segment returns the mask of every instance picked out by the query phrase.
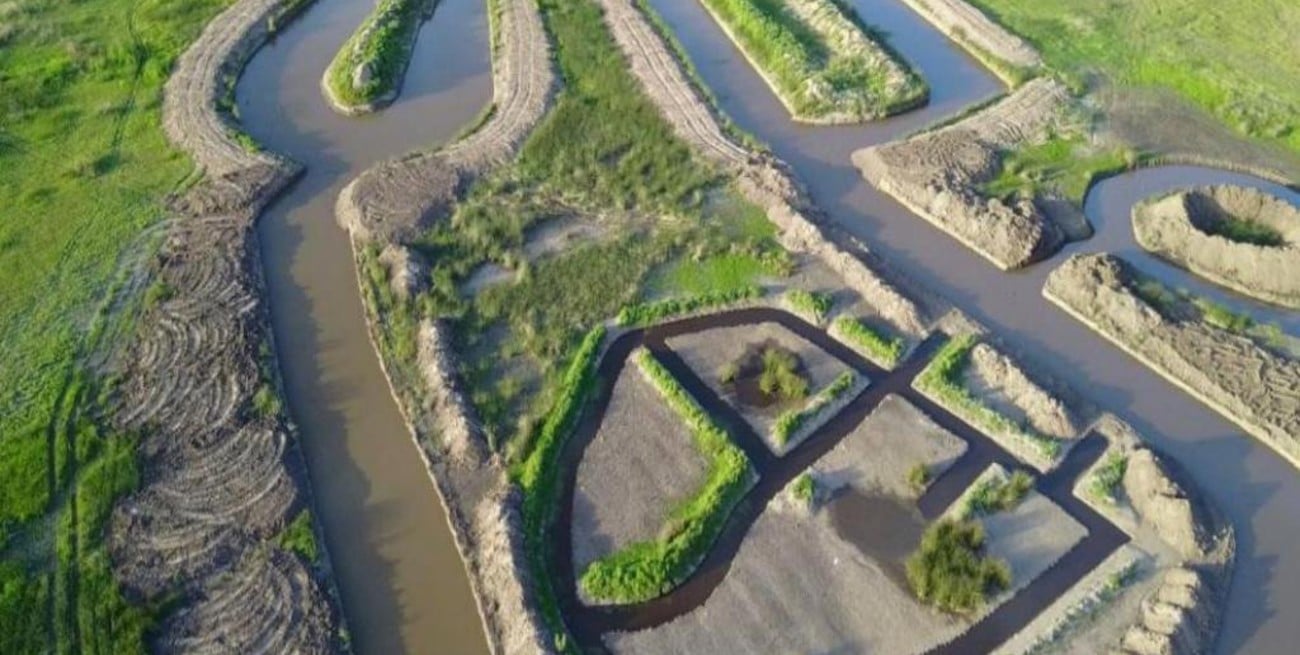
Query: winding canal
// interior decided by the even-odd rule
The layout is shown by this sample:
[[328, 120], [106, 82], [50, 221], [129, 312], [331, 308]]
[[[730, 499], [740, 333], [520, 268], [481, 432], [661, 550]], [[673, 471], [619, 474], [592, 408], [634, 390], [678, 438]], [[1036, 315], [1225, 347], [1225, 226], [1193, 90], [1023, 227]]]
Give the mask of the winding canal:
[[260, 144], [306, 165], [306, 174], [259, 218], [259, 232], [274, 332], [291, 413], [298, 426], [354, 649], [359, 653], [485, 653], [486, 645], [470, 587], [440, 503], [390, 393], [368, 339], [347, 236], [335, 223], [334, 208], [339, 189], [374, 163], [416, 148], [444, 142], [473, 120], [491, 99], [488, 29], [483, 0], [442, 0], [435, 19], [424, 24], [400, 99], [385, 111], [367, 118], [345, 118], [328, 109], [318, 83], [331, 58], [374, 5], [354, 0], [318, 0], [252, 59], [238, 84], [237, 97], [241, 123]]
[[[483, 0], [442, 0], [434, 19], [424, 26], [400, 99], [380, 115], [350, 120], [327, 109], [318, 82], [333, 54], [372, 7], [367, 1], [319, 0], [249, 63], [236, 89], [241, 122], [257, 141], [306, 165], [308, 173], [260, 218], [259, 230], [275, 335], [292, 415], [298, 424], [354, 645], [359, 653], [486, 651], [477, 613], [440, 504], [391, 397], [367, 338], [346, 234], [334, 224], [334, 201], [341, 187], [376, 161], [449, 139], [490, 101], [491, 87], [487, 21]], [[1269, 450], [1040, 298], [1041, 283], [1064, 254], [1019, 273], [1003, 273], [862, 181], [848, 159], [853, 150], [900, 137], [1002, 91], [998, 81], [898, 0], [851, 0], [866, 21], [890, 34], [892, 44], [931, 83], [931, 104], [907, 115], [865, 126], [815, 127], [797, 125], [695, 0], [649, 0], [677, 35], [726, 112], [793, 166], [816, 200], [836, 221], [923, 285], [940, 293], [1105, 406], [1125, 417], [1158, 446], [1176, 457], [1238, 526], [1238, 568], [1220, 645], [1222, 652], [1290, 652], [1300, 618], [1300, 475]], [[1066, 249], [1066, 253], [1111, 250], [1158, 274], [1297, 333], [1297, 316], [1219, 291], [1136, 251], [1128, 225], [1128, 206], [1151, 192], [1193, 183], [1261, 181], [1209, 169], [1172, 167], [1123, 176], [1097, 186], [1085, 208], [1099, 235]]]
[[1153, 192], [1190, 184], [1234, 182], [1280, 190], [1255, 178], [1210, 169], [1171, 167], [1122, 176], [1096, 187], [1085, 208], [1099, 235], [1023, 272], [1004, 273], [863, 181], [849, 160], [853, 150], [898, 138], [1002, 91], [996, 79], [898, 0], [850, 0], [864, 20], [887, 34], [893, 47], [922, 72], [932, 89], [932, 103], [922, 110], [866, 126], [819, 127], [795, 124], [762, 80], [697, 1], [649, 0], [677, 37], [726, 113], [794, 167], [817, 203], [844, 229], [864, 240], [889, 263], [998, 332], [1001, 337], [1110, 410], [1125, 418], [1155, 445], [1174, 456], [1237, 526], [1237, 566], [1219, 645], [1220, 652], [1292, 653], [1300, 617], [1300, 496], [1300, 475], [1273, 452], [1040, 297], [1045, 276], [1070, 253], [1115, 249], [1145, 269], [1221, 300], [1297, 332], [1295, 314], [1247, 301], [1203, 283], [1135, 250], [1128, 219], [1131, 202]]

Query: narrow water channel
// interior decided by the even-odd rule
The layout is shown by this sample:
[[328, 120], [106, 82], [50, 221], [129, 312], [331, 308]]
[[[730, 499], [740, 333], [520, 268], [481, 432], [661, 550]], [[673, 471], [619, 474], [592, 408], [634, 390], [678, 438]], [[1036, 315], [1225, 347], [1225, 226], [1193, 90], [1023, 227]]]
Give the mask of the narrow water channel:
[[442, 0], [433, 21], [424, 24], [399, 102], [377, 116], [349, 119], [332, 113], [321, 96], [319, 79], [336, 51], [374, 6], [359, 0], [318, 0], [278, 38], [255, 55], [238, 83], [237, 97], [242, 126], [260, 143], [305, 165], [308, 172], [259, 219], [259, 232], [274, 332], [291, 414], [298, 425], [353, 644], [357, 653], [484, 653], [487, 649], [472, 595], [440, 503], [390, 393], [366, 334], [349, 242], [334, 220], [335, 201], [340, 188], [375, 162], [451, 138], [490, 102], [491, 84], [487, 19], [483, 0]]
[[[1300, 612], [1300, 493], [1300, 478], [1291, 466], [1215, 412], [1202, 405], [1041, 298], [1042, 283], [1064, 254], [1019, 273], [1003, 273], [863, 181], [849, 161], [852, 150], [900, 137], [1002, 91], [997, 80], [898, 0], [850, 0], [865, 21], [887, 33], [893, 46], [922, 73], [931, 86], [933, 102], [923, 110], [867, 126], [817, 127], [795, 124], [767, 87], [696, 0], [649, 0], [680, 40], [723, 108], [742, 128], [755, 134], [795, 168], [817, 202], [831, 217], [921, 284], [940, 293], [1065, 380], [1129, 421], [1158, 447], [1175, 457], [1235, 524], [1238, 538], [1237, 568], [1219, 647], [1221, 653], [1293, 653]], [[1071, 246], [1067, 252], [1092, 252], [1113, 247], [1133, 256], [1121, 234], [1130, 229], [1123, 187], [1130, 182], [1154, 190], [1171, 185], [1242, 180], [1241, 176], [1219, 171], [1196, 173], [1181, 167], [1147, 172], [1100, 187], [1089, 203], [1089, 217], [1101, 232], [1094, 240]], [[1209, 290], [1239, 309], [1251, 305], [1224, 292]], [[1203, 290], [1192, 276], [1184, 276], [1178, 286]], [[1140, 265], [1154, 271], [1160, 264], [1144, 257]]]

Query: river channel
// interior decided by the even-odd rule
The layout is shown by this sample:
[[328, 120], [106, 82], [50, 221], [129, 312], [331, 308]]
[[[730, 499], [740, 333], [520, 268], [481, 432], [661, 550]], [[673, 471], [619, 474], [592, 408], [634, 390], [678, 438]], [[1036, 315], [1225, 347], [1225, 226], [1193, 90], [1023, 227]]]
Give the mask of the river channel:
[[[444, 0], [422, 33], [399, 101], [376, 116], [350, 119], [333, 114], [320, 95], [319, 80], [332, 55], [371, 8], [370, 2], [321, 0], [254, 57], [240, 81], [237, 95], [242, 124], [257, 141], [306, 165], [307, 174], [260, 218], [259, 230], [273, 322], [291, 413], [298, 424], [355, 649], [361, 653], [485, 651], [472, 597], [438, 499], [396, 409], [366, 335], [347, 238], [334, 222], [334, 203], [341, 186], [379, 160], [449, 139], [491, 100], [487, 23], [482, 0]], [[851, 0], [866, 21], [888, 33], [894, 46], [931, 84], [931, 103], [921, 110], [867, 126], [817, 127], [795, 124], [764, 83], [695, 0], [649, 0], [674, 31], [726, 112], [793, 166], [816, 200], [836, 221], [922, 285], [937, 291], [1099, 402], [1127, 419], [1158, 446], [1177, 458], [1238, 527], [1238, 566], [1220, 645], [1222, 652], [1290, 653], [1300, 611], [1300, 476], [1262, 445], [1040, 298], [1042, 282], [1064, 253], [1021, 273], [1003, 273], [862, 181], [848, 159], [853, 150], [897, 138], [1003, 91], [998, 81], [898, 0]], [[1128, 227], [1128, 204], [1150, 192], [1193, 183], [1258, 180], [1212, 170], [1177, 167], [1140, 172], [1099, 185], [1088, 198], [1087, 211], [1099, 235], [1067, 248], [1067, 252], [1117, 251], [1160, 275], [1297, 333], [1296, 315], [1244, 300], [1199, 282], [1137, 252]]]
[[[996, 79], [919, 16], [896, 0], [850, 0], [866, 22], [888, 34], [891, 45], [922, 73], [932, 89], [932, 104], [914, 113], [864, 126], [822, 127], [797, 124], [697, 1], [650, 0], [680, 41], [724, 111], [794, 167], [816, 201], [843, 228], [862, 239], [895, 268], [942, 295], [1091, 398], [1125, 418], [1158, 447], [1174, 456], [1236, 525], [1238, 541], [1237, 567], [1219, 646], [1221, 653], [1294, 653], [1300, 605], [1300, 475], [1272, 451], [1047, 302], [1040, 295], [1045, 276], [1069, 253], [1115, 250], [1171, 280], [1173, 269], [1136, 252], [1128, 219], [1130, 204], [1149, 193], [1184, 185], [1225, 181], [1279, 189], [1254, 178], [1203, 168], [1171, 167], [1122, 176], [1095, 188], [1085, 207], [1098, 235], [1020, 273], [1004, 273], [863, 181], [849, 159], [855, 149], [899, 138], [1003, 91]], [[1177, 285], [1202, 292], [1296, 332], [1295, 314], [1246, 301], [1182, 274]]]
[[259, 232], [274, 332], [291, 413], [298, 426], [353, 645], [356, 653], [485, 653], [486, 646], [474, 600], [439, 499], [393, 399], [368, 339], [347, 234], [335, 224], [334, 205], [340, 189], [372, 164], [423, 146], [433, 146], [452, 138], [490, 102], [492, 90], [487, 22], [483, 0], [442, 0], [433, 21], [424, 24], [399, 102], [373, 117], [347, 118], [333, 113], [321, 95], [319, 79], [333, 56], [374, 5], [358, 0], [317, 0], [274, 41], [255, 54], [238, 84], [237, 99], [242, 125], [262, 146], [306, 165], [306, 174], [259, 218]]

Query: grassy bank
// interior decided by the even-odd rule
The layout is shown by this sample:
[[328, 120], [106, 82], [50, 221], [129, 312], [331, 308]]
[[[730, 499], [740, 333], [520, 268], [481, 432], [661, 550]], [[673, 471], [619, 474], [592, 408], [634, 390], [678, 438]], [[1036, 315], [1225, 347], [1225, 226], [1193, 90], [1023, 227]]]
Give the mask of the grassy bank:
[[0, 227], [0, 626], [0, 652], [140, 652], [150, 613], [125, 603], [112, 579], [102, 542], [106, 517], [115, 497], [135, 486], [134, 438], [102, 429], [100, 385], [85, 377], [81, 362], [94, 349], [129, 334], [130, 314], [104, 316], [100, 309], [121, 286], [121, 269], [146, 257], [151, 250], [147, 230], [165, 216], [162, 200], [192, 177], [192, 163], [168, 146], [160, 127], [161, 89], [174, 61], [226, 1], [204, 0], [180, 4], [159, 1], [89, 0], [73, 3], [38, 0], [0, 3], [0, 206], [5, 208]]
[[1119, 84], [1167, 88], [1218, 118], [1241, 134], [1300, 153], [1300, 49], [1295, 46], [1295, 35], [1300, 32], [1300, 5], [1286, 0], [1244, 0], [1227, 4], [1206, 0], [1170, 0], [1163, 2], [1080, 3], [1069, 0], [974, 0], [976, 4], [1008, 28], [1034, 43], [1050, 67], [1076, 74], [1098, 71]]
[[714, 422], [673, 376], [646, 350], [635, 355], [637, 363], [671, 408], [684, 420], [691, 432], [695, 447], [709, 463], [708, 474], [701, 488], [670, 513], [669, 523], [656, 539], [633, 544], [593, 563], [581, 574], [580, 585], [590, 597], [606, 602], [629, 603], [646, 601], [666, 593], [687, 576], [705, 555], [722, 528], [728, 515], [750, 485], [753, 477], [747, 458], [732, 442], [728, 434]]
[[856, 17], [835, 0], [703, 0], [704, 4], [764, 75], [796, 118], [813, 121], [857, 121], [880, 117], [916, 107], [928, 97], [926, 85], [916, 74], [877, 41], [878, 35], [868, 34]]
[[396, 96], [411, 56], [420, 25], [431, 12], [437, 0], [382, 0], [340, 49], [325, 72], [325, 85], [333, 103], [344, 110], [353, 111], [374, 107], [392, 100]]
[[1140, 162], [1139, 153], [1125, 148], [1100, 148], [1090, 145], [1081, 133], [1055, 135], [1042, 143], [1031, 145], [1021, 150], [1004, 153], [998, 175], [981, 186], [983, 194], [1004, 199], [1052, 196], [1064, 198], [1081, 209], [1087, 192], [1095, 181], [1136, 167]]

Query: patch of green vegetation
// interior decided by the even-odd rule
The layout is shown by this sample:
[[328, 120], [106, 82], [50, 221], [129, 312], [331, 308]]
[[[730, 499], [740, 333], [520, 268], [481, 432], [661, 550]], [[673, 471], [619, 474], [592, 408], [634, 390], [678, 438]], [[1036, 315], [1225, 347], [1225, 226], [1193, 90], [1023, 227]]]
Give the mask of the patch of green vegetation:
[[[779, 91], [780, 95], [797, 116], [815, 119], [833, 114], [845, 114], [860, 118], [878, 117], [910, 108], [925, 100], [928, 92], [924, 81], [880, 45], [881, 37], [864, 31], [863, 35], [878, 52], [855, 51], [853, 46], [843, 47], [831, 43], [794, 13], [780, 0], [704, 0], [704, 4], [718, 19]], [[821, 10], [827, 20], [839, 23], [840, 29], [851, 31], [862, 29], [839, 3], [828, 0]]]
[[[382, 0], [338, 51], [326, 72], [326, 82], [334, 99], [349, 107], [357, 107], [373, 103], [396, 92], [409, 62], [421, 22], [430, 14], [431, 0]], [[365, 73], [358, 78], [357, 71], [363, 68]]]
[[691, 430], [695, 447], [709, 462], [709, 474], [701, 488], [671, 513], [669, 523], [655, 540], [636, 543], [593, 563], [582, 573], [579, 583], [588, 595], [598, 600], [621, 603], [643, 602], [664, 594], [686, 577], [704, 556], [722, 528], [728, 515], [747, 489], [753, 477], [748, 460], [723, 429], [718, 426], [662, 364], [646, 350], [636, 354], [636, 361], [673, 410], [681, 416]]
[[781, 273], [776, 265], [750, 253], [725, 253], [700, 260], [689, 259], [673, 262], [659, 276], [653, 286], [672, 289], [692, 295], [701, 296], [720, 295], [755, 287], [761, 277]]
[[1040, 50], [1049, 67], [1082, 75], [1098, 71], [1124, 86], [1169, 88], [1241, 133], [1262, 141], [1300, 151], [1300, 50], [1295, 47], [1296, 26], [1300, 23], [1300, 5], [1286, 0], [1246, 0], [1232, 4], [1230, 12], [1213, 0], [1170, 0], [1162, 2], [1079, 3], [1072, 0], [974, 0], [976, 4], [1012, 30], [1028, 38]]
[[762, 289], [756, 286], [746, 286], [724, 292], [675, 298], [654, 302], [631, 304], [620, 310], [616, 319], [618, 324], [624, 326], [647, 326], [672, 317], [688, 314], [701, 310], [722, 307], [761, 297], [763, 293]]
[[974, 335], [966, 334], [949, 339], [936, 354], [930, 363], [915, 380], [914, 386], [942, 403], [946, 408], [962, 417], [987, 433], [1004, 435], [1022, 440], [1033, 446], [1042, 456], [1051, 461], [1058, 459], [1062, 453], [1060, 443], [1010, 419], [973, 396], [963, 383], [963, 374], [969, 363], [969, 354], [978, 341]]
[[283, 548], [298, 555], [306, 562], [313, 564], [318, 562], [320, 553], [315, 536], [312, 516], [310, 510], [302, 510], [281, 533], [277, 539], [278, 544]]
[[1228, 331], [1240, 334], [1246, 334], [1255, 324], [1254, 320], [1247, 315], [1238, 313], [1223, 305], [1202, 297], [1196, 297], [1191, 299], [1192, 304], [1201, 312], [1202, 319], [1211, 325]]
[[816, 492], [816, 484], [814, 479], [810, 473], [806, 471], [798, 476], [793, 483], [792, 488], [793, 495], [796, 499], [806, 503], [812, 503]]
[[0, 4], [0, 205], [5, 210], [0, 225], [0, 627], [0, 653], [88, 652], [134, 653], [144, 651], [144, 634], [152, 622], [152, 609], [128, 604], [115, 582], [103, 543], [105, 524], [115, 498], [136, 488], [135, 436], [108, 433], [100, 424], [101, 391], [82, 376], [78, 362], [108, 340], [129, 332], [130, 316], [144, 304], [144, 294], [112, 298], [130, 309], [107, 317], [98, 310], [122, 288], [123, 268], [140, 264], [150, 253], [146, 229], [165, 217], [164, 197], [194, 179], [192, 162], [171, 148], [160, 128], [161, 89], [177, 57], [227, 1], [87, 0], [76, 2], [30, 1]]
[[980, 481], [977, 486], [967, 494], [961, 512], [962, 518], [988, 515], [1013, 509], [1022, 501], [1032, 487], [1033, 483], [1032, 477], [1024, 471], [1018, 470], [1006, 479], [1000, 476], [989, 476]]
[[1089, 490], [1095, 498], [1112, 503], [1116, 502], [1118, 489], [1122, 483], [1127, 467], [1128, 459], [1126, 454], [1119, 452], [1112, 452], [1106, 460], [1095, 472], [1089, 485]]
[[929, 466], [923, 462], [918, 462], [908, 469], [906, 476], [908, 484], [913, 490], [919, 493], [924, 491], [932, 481], [933, 474]]
[[1081, 134], [1052, 135], [1042, 143], [1028, 146], [1020, 150], [1003, 153], [1000, 170], [997, 176], [981, 186], [983, 194], [1004, 199], [1056, 195], [1064, 198], [1081, 207], [1086, 193], [1094, 181], [1135, 167], [1139, 160], [1137, 153], [1122, 147], [1099, 151], [1088, 145]]
[[851, 316], [841, 315], [833, 321], [832, 328], [853, 347], [861, 352], [878, 364], [890, 369], [896, 367], [906, 348], [906, 342], [900, 337], [888, 335]]
[[796, 355], [782, 348], [768, 346], [761, 354], [762, 369], [759, 380], [759, 388], [765, 394], [782, 402], [801, 400], [808, 395], [809, 380], [799, 372], [799, 361]]
[[795, 288], [787, 291], [784, 297], [791, 309], [805, 316], [818, 324], [823, 323], [833, 306], [833, 298], [828, 294], [803, 290]]
[[1010, 569], [1005, 562], [983, 555], [985, 535], [979, 522], [944, 520], [927, 528], [917, 551], [910, 556], [906, 563], [906, 571], [909, 582], [918, 599], [943, 611], [958, 614], [968, 614], [981, 608], [987, 597], [1007, 588], [1011, 581]]
[[817, 416], [852, 388], [857, 380], [856, 374], [851, 371], [845, 371], [820, 392], [802, 409], [790, 410], [781, 414], [773, 425], [772, 434], [775, 443], [780, 446], [786, 445], [795, 434], [812, 419]]
[[1224, 216], [1219, 220], [1213, 221], [1205, 227], [1205, 231], [1210, 234], [1221, 236], [1232, 241], [1266, 247], [1280, 247], [1286, 245], [1286, 241], [1282, 234], [1273, 228], [1257, 221], [1229, 216]]

